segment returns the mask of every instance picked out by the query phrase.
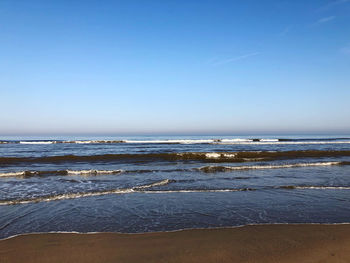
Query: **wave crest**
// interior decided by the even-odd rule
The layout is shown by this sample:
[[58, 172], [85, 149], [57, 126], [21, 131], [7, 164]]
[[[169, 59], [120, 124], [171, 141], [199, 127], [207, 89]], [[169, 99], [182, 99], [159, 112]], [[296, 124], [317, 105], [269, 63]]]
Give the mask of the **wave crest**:
[[46, 176], [55, 175], [59, 176], [74, 175], [89, 175], [110, 174], [118, 174], [124, 172], [123, 170], [56, 170], [52, 171], [26, 171], [12, 172], [8, 172], [0, 173], [0, 178], [3, 177], [25, 177], [42, 176]]
[[165, 179], [166, 180], [159, 181], [149, 184], [138, 186], [132, 187], [134, 188], [116, 189], [108, 190], [91, 192], [71, 193], [54, 195], [41, 197], [13, 200], [1, 200], [0, 205], [9, 205], [22, 204], [42, 202], [56, 201], [60, 200], [73, 199], [85, 197], [99, 196], [113, 194], [123, 194], [137, 192], [143, 192], [143, 189], [148, 189], [157, 186], [161, 186], [166, 185], [170, 183], [175, 182], [175, 180]]
[[14, 140], [1, 140], [0, 144], [10, 143], [29, 144], [95, 144], [117, 144], [121, 143], [136, 144], [350, 144], [350, 138], [230, 138], [215, 138], [213, 139], [174, 139], [152, 140], [22, 140], [18, 141]]
[[[251, 191], [255, 191], [260, 190], [255, 188], [244, 188], [222, 189], [188, 189], [166, 190], [147, 190], [153, 187], [166, 185], [176, 181], [175, 180], [165, 179], [166, 180], [159, 181], [146, 185], [136, 186], [132, 188], [118, 189], [91, 192], [73, 193], [62, 194], [47, 196], [24, 199], [8, 200], [0, 200], [0, 205], [10, 205], [23, 204], [54, 201], [80, 198], [87, 197], [108, 195], [113, 194], [124, 194], [137, 193], [152, 194], [187, 193], [197, 193], [210, 192], [217, 193], [234, 192]], [[297, 190], [350, 190], [350, 186], [311, 186], [286, 185], [284, 186], [273, 186], [260, 188], [263, 189], [274, 189]]]
[[349, 165], [350, 163], [346, 162], [319, 162], [315, 163], [298, 163], [292, 164], [272, 165], [268, 165], [238, 166], [205, 166], [197, 169], [203, 172], [210, 173], [218, 172], [222, 172], [238, 170], [245, 170], [266, 169], [279, 169], [286, 168], [307, 167], [323, 166], [340, 165]]

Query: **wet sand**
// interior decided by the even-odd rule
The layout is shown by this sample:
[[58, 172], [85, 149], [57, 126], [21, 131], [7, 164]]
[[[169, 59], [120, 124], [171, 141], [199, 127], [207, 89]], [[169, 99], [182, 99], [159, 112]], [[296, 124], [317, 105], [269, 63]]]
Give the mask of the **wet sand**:
[[0, 241], [0, 263], [20, 262], [24, 263], [57, 262], [61, 263], [68, 262], [186, 262], [224, 262], [295, 263], [328, 262], [346, 263], [350, 262], [350, 224], [332, 225], [305, 225], [267, 225], [249, 226], [234, 228], [186, 230], [182, 231], [140, 234], [125, 234], [109, 233], [87, 234], [61, 233], [37, 234], [23, 235]]

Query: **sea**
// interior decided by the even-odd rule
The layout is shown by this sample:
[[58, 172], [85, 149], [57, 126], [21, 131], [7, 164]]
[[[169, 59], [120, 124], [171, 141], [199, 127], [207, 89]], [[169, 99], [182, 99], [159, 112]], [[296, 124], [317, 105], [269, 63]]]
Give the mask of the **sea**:
[[254, 224], [297, 223], [319, 223], [330, 224], [350, 222], [350, 135], [263, 135], [243, 136], [159, 136], [35, 137], [0, 137], [0, 239], [26, 233], [57, 232], [111, 232], [134, 233], [180, 230], [184, 229], [230, 227]]

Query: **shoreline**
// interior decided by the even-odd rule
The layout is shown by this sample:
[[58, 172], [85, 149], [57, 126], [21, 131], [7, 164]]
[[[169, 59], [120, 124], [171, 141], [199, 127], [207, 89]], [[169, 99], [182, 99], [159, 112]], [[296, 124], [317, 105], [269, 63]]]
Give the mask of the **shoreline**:
[[17, 234], [3, 238], [0, 238], [0, 242], [10, 239], [23, 236], [34, 235], [59, 234], [72, 234], [83, 235], [106, 234], [110, 234], [133, 235], [153, 234], [164, 233], [170, 233], [186, 231], [199, 230], [212, 230], [229, 229], [233, 229], [245, 227], [256, 226], [267, 226], [282, 225], [280, 226], [287, 225], [295, 226], [304, 225], [318, 225], [323, 226], [346, 225], [350, 226], [350, 222], [344, 222], [342, 223], [269, 223], [249, 224], [233, 226], [214, 227], [204, 228], [206, 227], [198, 228], [188, 228], [172, 230], [157, 231], [145, 232], [130, 232], [132, 233], [126, 232], [89, 232], [67, 231], [60, 231], [38, 232], [33, 232]]
[[330, 224], [315, 224], [269, 224], [249, 225], [226, 228], [190, 229], [162, 232], [140, 233], [79, 233], [65, 232], [22, 234], [0, 240], [0, 262], [95, 262], [262, 262], [300, 262], [350, 262], [350, 223]]

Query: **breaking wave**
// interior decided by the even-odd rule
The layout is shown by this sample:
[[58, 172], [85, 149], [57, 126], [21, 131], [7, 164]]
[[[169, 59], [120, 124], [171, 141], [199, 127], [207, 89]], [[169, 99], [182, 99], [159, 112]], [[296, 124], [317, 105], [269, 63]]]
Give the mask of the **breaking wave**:
[[237, 170], [245, 170], [266, 169], [279, 169], [286, 168], [307, 167], [323, 166], [340, 165], [350, 165], [350, 162], [318, 162], [314, 163], [298, 163], [292, 164], [272, 165], [268, 165], [238, 166], [207, 166], [199, 168], [198, 169], [203, 172], [209, 173], [222, 172]]
[[164, 161], [188, 161], [211, 162], [243, 162], [264, 161], [268, 161], [284, 159], [309, 158], [328, 157], [333, 157], [350, 156], [350, 150], [344, 150], [336, 151], [328, 150], [307, 150], [303, 151], [263, 151], [241, 152], [215, 152], [207, 153], [197, 152], [175, 153], [161, 153], [139, 154], [114, 154], [92, 155], [81, 156], [77, 155], [48, 156], [38, 157], [0, 157], [0, 165], [8, 165], [22, 163], [52, 163], [75, 162], [84, 162], [88, 163], [93, 162], [141, 162]]
[[292, 186], [281, 186], [278, 188], [285, 189], [303, 189], [307, 190], [309, 189], [322, 190], [350, 190], [350, 187], [348, 186], [296, 186], [290, 185]]
[[52, 144], [56, 142], [52, 141], [21, 141], [18, 143], [23, 144]]
[[[54, 140], [52, 141], [15, 141], [11, 143], [28, 144], [60, 144], [64, 143], [71, 144], [100, 144], [119, 143], [125, 143], [125, 141], [119, 140], [83, 140], [65, 141]], [[5, 142], [8, 143], [10, 142]]]
[[249, 188], [237, 188], [235, 189], [192, 189], [174, 190], [154, 190], [142, 191], [142, 193], [153, 194], [151, 193], [158, 194], [179, 193], [192, 193], [219, 192], [233, 192], [250, 191], [254, 191], [257, 189]]
[[222, 139], [175, 139], [153, 140], [22, 140], [18, 141], [12, 140], [1, 140], [0, 144], [14, 143], [25, 144], [90, 144], [117, 144], [121, 143], [136, 144], [350, 144], [350, 138], [234, 138], [230, 139], [224, 138]]
[[46, 176], [66, 176], [73, 175], [91, 176], [112, 174], [113, 175], [123, 173], [142, 173], [165, 172], [189, 172], [194, 170], [201, 171], [207, 173], [224, 172], [244, 170], [274, 169], [276, 169], [306, 167], [330, 166], [343, 165], [350, 165], [350, 162], [325, 162], [303, 163], [284, 164], [276, 165], [255, 165], [233, 166], [215, 166], [213, 165], [196, 168], [189, 168], [161, 169], [155, 169], [133, 170], [93, 170], [95, 169], [87, 170], [62, 170], [40, 171], [30, 171], [4, 172], [0, 173], [0, 178], [13, 177], [23, 177]]
[[[210, 192], [217, 193], [234, 192], [251, 191], [255, 191], [260, 190], [255, 188], [242, 188], [220, 189], [187, 189], [165, 190], [149, 190], [150, 188], [159, 186], [163, 186], [177, 181], [175, 180], [166, 179], [164, 180], [155, 182], [150, 184], [132, 187], [133, 188], [117, 189], [89, 192], [74, 193], [60, 194], [48, 196], [38, 197], [23, 199], [0, 200], [0, 205], [12, 205], [34, 203], [55, 201], [88, 197], [108, 195], [115, 194], [129, 194], [133, 193], [156, 194], [183, 193], [205, 193]], [[261, 187], [262, 190], [270, 189], [303, 190], [350, 190], [350, 186], [303, 186], [287, 185], [285, 186], [279, 186]]]
[[145, 185], [138, 186], [132, 187], [134, 188], [116, 189], [90, 192], [74, 193], [61, 194], [41, 197], [30, 198], [26, 199], [8, 200], [1, 200], [0, 205], [8, 205], [23, 204], [32, 203], [45, 202], [72, 199], [87, 197], [98, 196], [113, 194], [123, 194], [137, 192], [141, 192], [145, 189], [148, 189], [157, 186], [161, 186], [166, 185], [170, 183], [175, 182], [175, 180], [166, 179], [164, 180]]
[[123, 172], [123, 170], [58, 170], [54, 171], [28, 171], [10, 172], [0, 173], [0, 178], [3, 177], [25, 177], [42, 176], [57, 175], [61, 176], [72, 175], [89, 175], [110, 174], [118, 174]]

